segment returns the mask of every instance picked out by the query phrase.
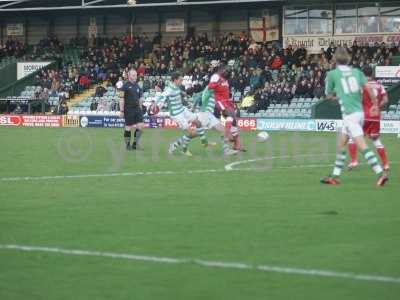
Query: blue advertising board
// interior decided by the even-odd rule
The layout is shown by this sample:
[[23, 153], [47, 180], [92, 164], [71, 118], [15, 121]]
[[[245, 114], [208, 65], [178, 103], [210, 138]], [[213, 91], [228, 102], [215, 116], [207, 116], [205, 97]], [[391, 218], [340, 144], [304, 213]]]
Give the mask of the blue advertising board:
[[258, 118], [256, 123], [257, 127], [257, 130], [270, 131], [315, 131], [316, 127], [315, 120], [301, 119], [274, 119]]
[[99, 116], [81, 116], [80, 119], [80, 126], [85, 128], [88, 127], [103, 127], [103, 117]]
[[[80, 116], [80, 126], [86, 128], [86, 127], [117, 128], [124, 128], [124, 118], [116, 116]], [[153, 116], [155, 117], [144, 117], [143, 121], [146, 128], [159, 128], [163, 127], [164, 118]]]

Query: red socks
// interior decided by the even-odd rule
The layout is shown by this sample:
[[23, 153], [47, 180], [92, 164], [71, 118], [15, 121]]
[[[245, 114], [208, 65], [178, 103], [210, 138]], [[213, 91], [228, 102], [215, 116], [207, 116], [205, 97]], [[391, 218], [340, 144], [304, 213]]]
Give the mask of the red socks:
[[386, 155], [385, 148], [383, 147], [379, 147], [381, 148], [377, 148], [377, 152], [380, 158], [383, 165], [386, 166], [388, 165], [388, 160]]
[[348, 149], [351, 160], [351, 162], [356, 162], [357, 160], [357, 145], [354, 143], [349, 143], [348, 145]]

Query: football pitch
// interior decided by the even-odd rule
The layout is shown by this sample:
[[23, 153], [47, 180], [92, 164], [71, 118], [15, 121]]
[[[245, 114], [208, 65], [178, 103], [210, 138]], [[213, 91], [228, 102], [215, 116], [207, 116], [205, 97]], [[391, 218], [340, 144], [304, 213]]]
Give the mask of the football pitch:
[[[145, 130], [142, 141], [145, 151], [127, 152], [124, 148], [121, 129], [67, 129], [9, 128], [1, 127], [0, 132], [1, 139], [0, 162], [0, 300], [39, 299], [147, 299], [235, 299], [239, 300], [268, 299], [281, 300], [400, 299], [400, 205], [399, 196], [400, 168], [399, 139], [394, 135], [384, 135], [382, 139], [391, 162], [390, 181], [384, 188], [376, 188], [373, 172], [364, 164], [352, 171], [344, 171], [341, 186], [324, 186], [319, 183], [319, 177], [330, 174], [335, 152], [335, 133], [291, 133], [273, 132], [266, 143], [256, 142], [256, 132], [243, 133], [243, 144], [249, 151], [234, 157], [224, 158], [219, 145], [211, 149], [203, 149], [198, 140], [191, 143], [192, 158], [167, 154], [168, 143], [182, 133], [176, 130]], [[209, 134], [211, 140], [219, 141], [218, 134]]]

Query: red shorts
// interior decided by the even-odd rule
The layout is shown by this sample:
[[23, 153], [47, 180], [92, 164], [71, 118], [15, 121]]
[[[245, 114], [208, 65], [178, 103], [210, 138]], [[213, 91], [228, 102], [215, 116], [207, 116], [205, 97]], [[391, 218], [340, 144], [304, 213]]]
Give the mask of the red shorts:
[[363, 130], [365, 135], [371, 138], [378, 137], [379, 137], [380, 133], [380, 121], [364, 121]]
[[219, 112], [226, 110], [230, 112], [234, 112], [235, 111], [234, 106], [232, 101], [216, 101], [216, 106]]

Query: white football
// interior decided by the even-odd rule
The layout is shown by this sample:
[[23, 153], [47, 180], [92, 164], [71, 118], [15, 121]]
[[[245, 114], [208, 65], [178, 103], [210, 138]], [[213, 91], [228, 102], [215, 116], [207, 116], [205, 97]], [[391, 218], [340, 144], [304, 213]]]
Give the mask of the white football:
[[267, 141], [269, 139], [269, 135], [266, 131], [262, 131], [258, 133], [257, 136], [258, 141], [263, 142]]

